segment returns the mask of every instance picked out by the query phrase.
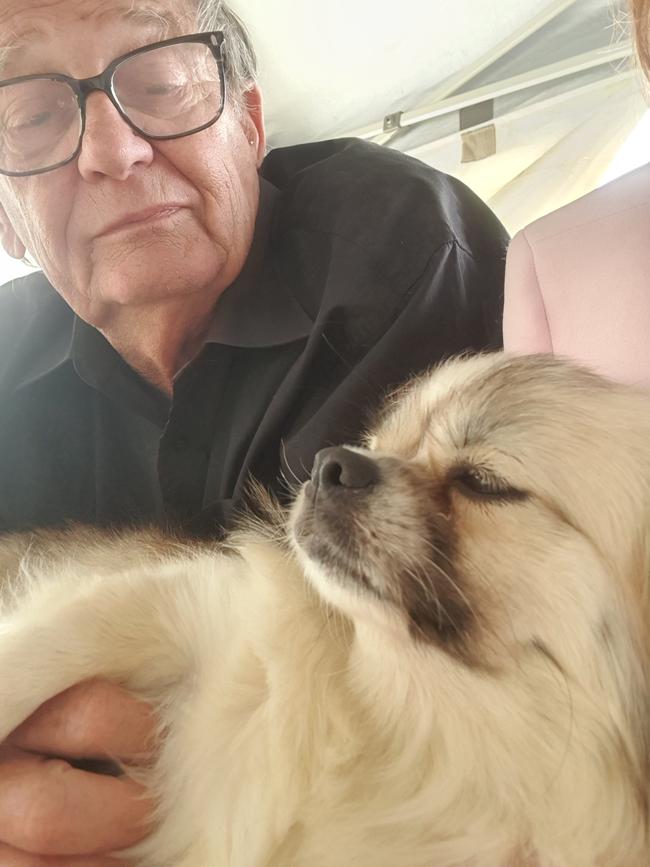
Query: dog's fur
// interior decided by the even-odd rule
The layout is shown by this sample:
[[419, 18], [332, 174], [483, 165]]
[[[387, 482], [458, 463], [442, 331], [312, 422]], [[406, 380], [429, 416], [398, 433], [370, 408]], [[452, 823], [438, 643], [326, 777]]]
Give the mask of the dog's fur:
[[454, 362], [410, 385], [392, 401], [364, 448], [326, 452], [289, 513], [286, 541], [283, 516], [233, 537], [225, 548], [185, 546], [152, 534], [107, 537], [87, 531], [5, 540], [0, 559], [6, 585], [0, 628], [0, 739], [53, 694], [91, 675], [114, 678], [156, 704], [164, 743], [149, 782], [160, 797], [160, 828], [137, 850], [138, 864], [161, 867], [641, 867], [650, 864], [650, 399], [553, 359], [492, 356]]

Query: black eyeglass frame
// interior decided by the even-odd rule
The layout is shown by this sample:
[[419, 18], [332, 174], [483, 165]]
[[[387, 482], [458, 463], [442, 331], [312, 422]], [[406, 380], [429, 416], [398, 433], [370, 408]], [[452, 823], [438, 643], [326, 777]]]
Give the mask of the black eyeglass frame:
[[[89, 95], [96, 91], [105, 93], [122, 118], [134, 131], [148, 140], [170, 140], [183, 138], [201, 131], [215, 124], [222, 115], [225, 105], [226, 94], [225, 71], [222, 50], [225, 34], [221, 31], [212, 31], [167, 39], [135, 49], [114, 59], [101, 74], [83, 79], [76, 79], [61, 73], [30, 74], [0, 81], [0, 88], [32, 80], [43, 80], [60, 81], [69, 85], [75, 94], [81, 115], [81, 126], [78, 144], [74, 152], [69, 158], [47, 167], [34, 170], [17, 172], [0, 169], [0, 174], [13, 177], [30, 176], [49, 172], [69, 163], [78, 157], [81, 150], [86, 124], [86, 102]], [[221, 103], [215, 117], [203, 124], [185, 132], [168, 135], [151, 135], [139, 128], [127, 115], [120, 105], [116, 95], [113, 91], [113, 78], [118, 68], [126, 61], [136, 56], [169, 46], [184, 43], [197, 43], [207, 45], [211, 50], [219, 69]]]

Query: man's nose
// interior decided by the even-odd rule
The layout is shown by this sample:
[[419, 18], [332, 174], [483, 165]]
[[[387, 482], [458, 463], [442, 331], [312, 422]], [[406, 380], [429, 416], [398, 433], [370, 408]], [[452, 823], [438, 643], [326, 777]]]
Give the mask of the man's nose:
[[119, 113], [106, 94], [97, 92], [90, 95], [86, 103], [86, 124], [78, 160], [78, 171], [86, 181], [92, 181], [104, 176], [117, 180], [126, 180], [136, 166], [148, 165], [153, 160], [153, 148], [148, 141], [133, 130]]

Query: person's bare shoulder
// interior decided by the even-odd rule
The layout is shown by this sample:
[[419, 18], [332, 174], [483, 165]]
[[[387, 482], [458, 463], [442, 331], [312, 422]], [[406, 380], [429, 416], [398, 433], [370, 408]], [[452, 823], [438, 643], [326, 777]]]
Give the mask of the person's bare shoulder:
[[551, 241], [554, 237], [565, 236], [569, 233], [589, 233], [599, 224], [619, 223], [631, 220], [638, 224], [639, 219], [650, 224], [650, 162], [590, 192], [570, 203], [536, 220], [525, 228], [526, 239], [531, 246]]

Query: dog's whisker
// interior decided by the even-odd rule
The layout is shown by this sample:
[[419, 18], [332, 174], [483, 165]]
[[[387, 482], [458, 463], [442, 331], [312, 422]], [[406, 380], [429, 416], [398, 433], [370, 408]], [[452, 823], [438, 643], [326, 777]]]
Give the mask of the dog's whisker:
[[295, 472], [291, 466], [288, 459], [286, 451], [286, 443], [284, 439], [282, 439], [280, 444], [282, 457], [285, 465], [287, 469], [292, 475], [295, 482], [294, 488], [295, 490], [295, 486], [302, 486], [303, 481]]
[[280, 480], [285, 493], [289, 496], [290, 500], [295, 498], [300, 488], [300, 484], [288, 478], [283, 470], [280, 470], [279, 475]]
[[429, 559], [427, 565], [434, 568], [443, 579], [448, 582], [454, 591], [467, 607], [470, 612], [476, 617], [478, 613], [475, 609], [474, 604], [455, 579], [434, 560]]

